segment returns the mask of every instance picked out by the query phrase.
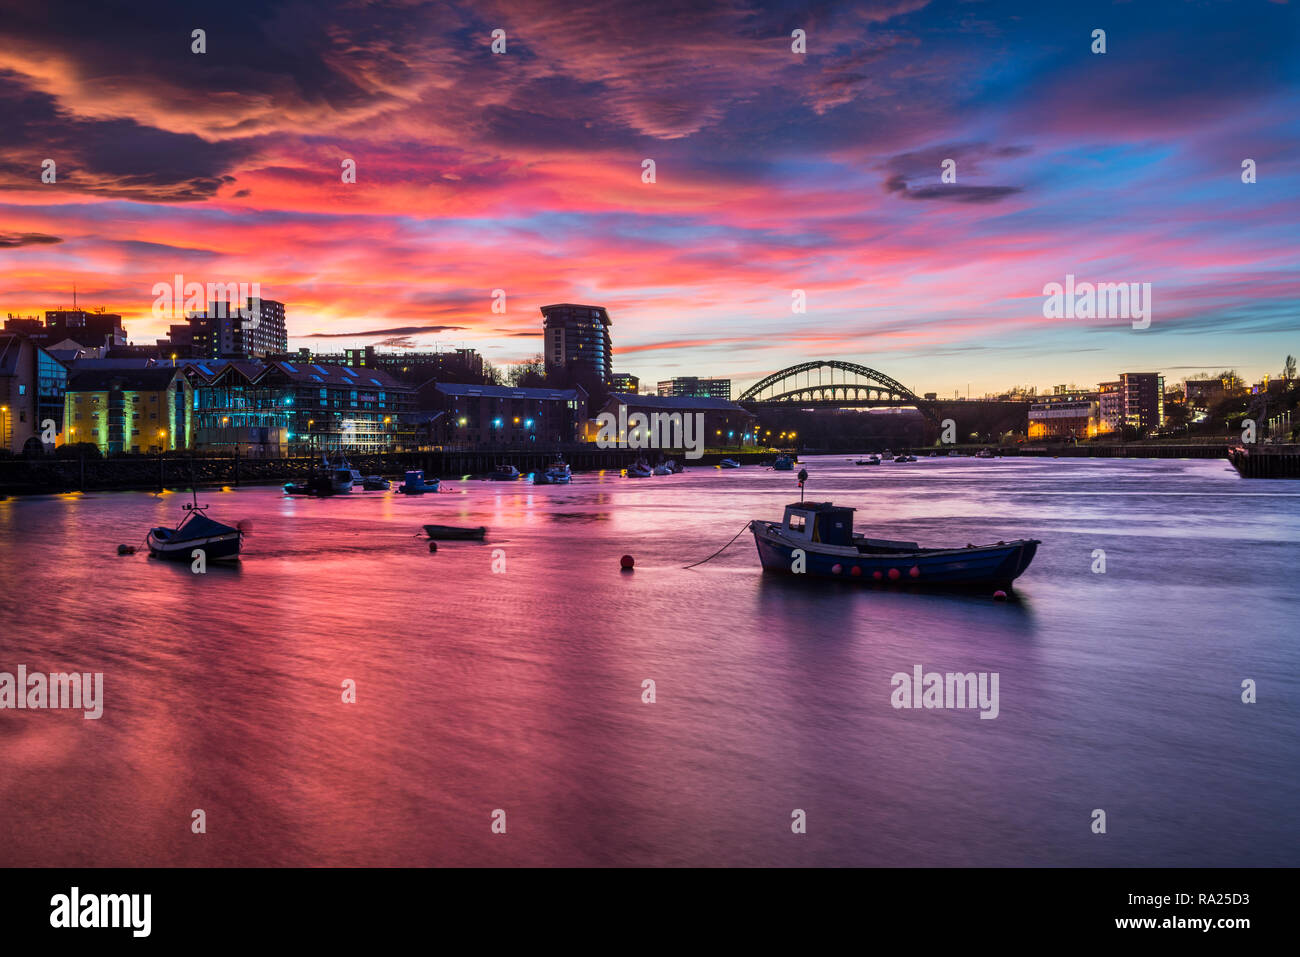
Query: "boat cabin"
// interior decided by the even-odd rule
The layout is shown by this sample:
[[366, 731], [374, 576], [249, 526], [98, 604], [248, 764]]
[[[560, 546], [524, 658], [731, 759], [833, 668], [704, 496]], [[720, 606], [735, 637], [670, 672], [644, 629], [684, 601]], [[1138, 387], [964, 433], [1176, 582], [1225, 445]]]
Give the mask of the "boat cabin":
[[788, 505], [785, 510], [783, 530], [788, 537], [801, 538], [812, 543], [840, 546], [853, 546], [853, 508], [834, 505], [830, 503], [801, 502]]
[[853, 532], [853, 508], [833, 505], [829, 503], [801, 502], [788, 505], [785, 510], [782, 532], [787, 539], [801, 539], [811, 544], [856, 548], [862, 554], [916, 553], [921, 549], [916, 542], [867, 537]]

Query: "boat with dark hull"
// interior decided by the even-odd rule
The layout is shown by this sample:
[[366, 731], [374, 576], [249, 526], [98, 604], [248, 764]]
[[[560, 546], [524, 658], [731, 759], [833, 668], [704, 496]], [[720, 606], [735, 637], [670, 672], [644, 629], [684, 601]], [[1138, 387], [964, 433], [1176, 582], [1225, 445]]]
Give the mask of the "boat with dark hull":
[[243, 532], [240, 528], [215, 521], [204, 514], [207, 506], [200, 506], [196, 503], [183, 505], [185, 515], [175, 529], [163, 526], [152, 528], [145, 539], [151, 555], [162, 559], [188, 562], [192, 560], [194, 550], [202, 550], [206, 561], [233, 561], [239, 558], [242, 547]]
[[793, 573], [825, 578], [843, 578], [872, 583], [896, 583], [927, 587], [985, 587], [1008, 588], [1029, 566], [1041, 541], [1029, 539], [952, 548], [923, 548], [914, 542], [870, 538], [853, 532], [853, 509], [827, 503], [801, 502], [787, 505], [782, 523], [753, 520], [750, 524], [764, 572]]
[[396, 490], [400, 493], [410, 495], [416, 494], [437, 493], [440, 489], [440, 479], [426, 480], [423, 470], [410, 470], [405, 473], [405, 480]]
[[461, 527], [432, 524], [427, 524], [423, 527], [430, 540], [473, 540], [482, 541], [486, 535], [487, 527]]

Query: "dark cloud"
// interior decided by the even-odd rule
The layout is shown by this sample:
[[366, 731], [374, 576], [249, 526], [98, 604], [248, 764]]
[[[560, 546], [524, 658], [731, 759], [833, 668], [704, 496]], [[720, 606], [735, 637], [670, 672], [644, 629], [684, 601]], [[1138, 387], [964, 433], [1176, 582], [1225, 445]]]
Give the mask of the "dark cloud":
[[[171, 132], [124, 119], [83, 119], [68, 116], [59, 109], [52, 96], [27, 89], [15, 75], [0, 71], [0, 113], [6, 117], [6, 134], [0, 142], [0, 189], [68, 191], [163, 203], [203, 200], [214, 196], [221, 187], [235, 180], [229, 173], [253, 152], [252, 144], [244, 140], [212, 144], [195, 135]], [[42, 161], [47, 158], [55, 160], [56, 181], [50, 185], [41, 183]]]
[[999, 186], [973, 186], [954, 184], [938, 184], [912, 188], [900, 173], [889, 178], [885, 184], [886, 191], [913, 200], [940, 200], [964, 203], [993, 203], [1022, 191], [1021, 187]]
[[[986, 160], [1018, 157], [1030, 153], [1030, 148], [1022, 145], [991, 147], [983, 142], [943, 144], [890, 157], [879, 167], [890, 172], [884, 183], [885, 191], [911, 200], [938, 200], [965, 203], [993, 203], [1022, 191], [1022, 187], [970, 185], [961, 181], [967, 177], [981, 175]], [[951, 159], [956, 165], [958, 182], [947, 184], [940, 182], [942, 163]], [[924, 185], [911, 186], [919, 179]]]
[[379, 336], [388, 337], [404, 337], [416, 335], [433, 334], [455, 331], [463, 331], [469, 327], [455, 325], [423, 325], [419, 326], [409, 326], [370, 330], [343, 332], [319, 332], [301, 335], [295, 335], [294, 338], [370, 338]]
[[63, 242], [63, 238], [42, 233], [0, 233], [0, 248], [12, 248], [33, 245], [49, 245]]

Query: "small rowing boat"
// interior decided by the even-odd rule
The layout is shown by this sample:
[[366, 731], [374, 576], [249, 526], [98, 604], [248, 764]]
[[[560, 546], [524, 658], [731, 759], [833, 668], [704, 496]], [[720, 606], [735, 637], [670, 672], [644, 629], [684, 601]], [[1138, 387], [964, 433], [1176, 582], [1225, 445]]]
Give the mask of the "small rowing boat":
[[487, 531], [486, 527], [467, 528], [432, 524], [422, 526], [431, 540], [483, 540]]

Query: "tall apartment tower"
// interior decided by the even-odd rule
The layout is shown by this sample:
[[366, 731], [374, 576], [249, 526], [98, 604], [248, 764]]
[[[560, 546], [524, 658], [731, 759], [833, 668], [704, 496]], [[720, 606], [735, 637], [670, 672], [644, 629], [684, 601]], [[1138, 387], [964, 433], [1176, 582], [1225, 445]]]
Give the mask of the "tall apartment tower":
[[284, 302], [250, 297], [244, 307], [242, 316], [236, 303], [216, 302], [209, 303], [206, 314], [187, 317], [192, 355], [197, 358], [229, 358], [234, 359], [263, 358], [269, 355], [280, 355], [287, 352], [287, 337]]
[[541, 306], [543, 318], [545, 371], [549, 374], [558, 369], [577, 365], [585, 367], [592, 372], [603, 382], [608, 383], [612, 375], [612, 346], [609, 331], [611, 321], [604, 306], [564, 303]]

